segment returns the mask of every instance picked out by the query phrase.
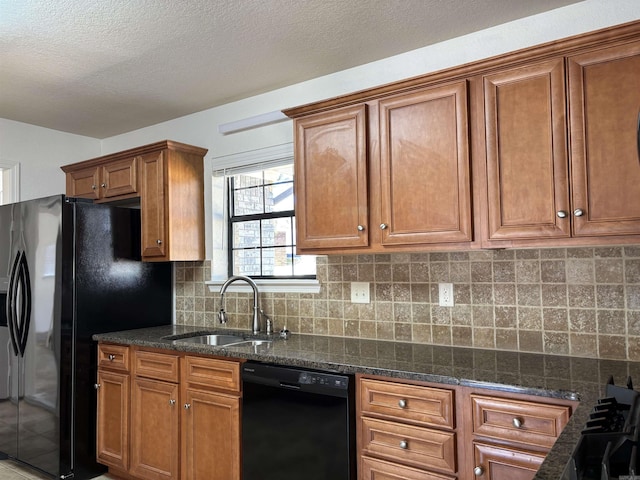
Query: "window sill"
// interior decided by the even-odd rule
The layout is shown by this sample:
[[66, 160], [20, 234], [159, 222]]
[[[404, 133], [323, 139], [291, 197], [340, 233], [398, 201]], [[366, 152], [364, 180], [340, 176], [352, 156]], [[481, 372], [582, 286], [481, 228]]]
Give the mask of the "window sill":
[[[320, 290], [320, 284], [317, 279], [301, 279], [267, 280], [255, 280], [261, 293], [304, 293], [317, 294]], [[228, 287], [227, 292], [234, 292], [249, 293], [253, 291], [250, 286], [243, 282], [234, 282]], [[211, 292], [219, 292], [220, 288], [224, 283], [226, 279], [220, 280], [213, 280], [205, 282]]]

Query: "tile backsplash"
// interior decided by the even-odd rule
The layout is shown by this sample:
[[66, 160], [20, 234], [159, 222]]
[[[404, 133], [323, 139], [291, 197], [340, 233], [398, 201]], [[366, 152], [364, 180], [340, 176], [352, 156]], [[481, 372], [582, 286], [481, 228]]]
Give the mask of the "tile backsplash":
[[[294, 333], [301, 333], [474, 347], [586, 357], [640, 361], [640, 246], [624, 247], [488, 250], [446, 253], [352, 255], [320, 256], [317, 260], [317, 274], [321, 287], [319, 294], [261, 293], [261, 307], [273, 319], [277, 331], [285, 325]], [[207, 327], [219, 327], [216, 316], [220, 306], [220, 294], [210, 291], [204, 282], [210, 278], [210, 262], [178, 262], [175, 267], [176, 323]], [[228, 328], [251, 328], [252, 295], [228, 292], [225, 296], [225, 308], [229, 316]], [[350, 285], [352, 281], [370, 282], [371, 304], [351, 304]], [[455, 306], [439, 307], [437, 284], [441, 282], [453, 283]]]

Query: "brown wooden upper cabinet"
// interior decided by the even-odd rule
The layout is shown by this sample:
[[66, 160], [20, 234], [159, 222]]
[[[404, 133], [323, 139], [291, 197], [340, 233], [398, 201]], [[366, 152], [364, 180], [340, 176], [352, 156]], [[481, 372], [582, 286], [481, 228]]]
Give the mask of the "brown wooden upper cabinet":
[[130, 198], [138, 196], [137, 157], [129, 157], [103, 164], [90, 164], [85, 167], [71, 170], [66, 175], [66, 190], [68, 196], [92, 199], [97, 203], [101, 203]]
[[204, 260], [205, 254], [204, 231], [204, 184], [203, 161], [206, 149], [170, 141], [156, 143], [61, 167], [66, 174], [67, 196], [89, 198], [100, 203], [139, 204], [141, 211], [141, 250], [143, 261], [191, 261]]
[[542, 246], [565, 246], [640, 243], [640, 21], [622, 25], [512, 52], [484, 60], [285, 110], [285, 114], [294, 119], [296, 182], [297, 249], [299, 253], [367, 253]]
[[295, 182], [297, 237], [298, 250], [315, 248], [364, 247], [369, 245], [368, 172], [368, 161], [367, 110], [366, 105], [359, 105], [299, 119], [295, 126], [296, 143], [295, 150]]
[[617, 46], [596, 50], [568, 58], [569, 117], [570, 129], [573, 231], [575, 235], [615, 235], [640, 234], [640, 40]]
[[640, 41], [635, 41], [509, 69], [482, 76], [486, 145], [487, 223], [486, 246], [515, 245], [542, 245], [550, 239], [562, 245], [616, 242], [627, 235], [640, 235], [640, 161], [638, 147], [638, 125], [640, 110]]
[[472, 232], [471, 223], [471, 194], [469, 152], [467, 81], [461, 81], [448, 85], [428, 88], [383, 99], [379, 103], [380, 135], [380, 225], [382, 245], [431, 244], [470, 241]]
[[467, 83], [461, 81], [443, 86], [425, 88], [372, 101], [297, 118], [295, 122], [295, 141], [297, 245], [298, 252], [329, 253], [350, 249], [379, 252], [391, 247], [409, 247], [470, 241], [472, 233], [469, 152]]

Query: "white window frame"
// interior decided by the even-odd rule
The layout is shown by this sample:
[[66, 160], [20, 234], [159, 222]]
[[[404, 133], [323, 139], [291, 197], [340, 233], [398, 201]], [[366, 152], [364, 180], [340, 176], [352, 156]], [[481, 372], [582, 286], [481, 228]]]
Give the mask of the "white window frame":
[[[228, 277], [228, 212], [225, 170], [232, 170], [239, 171], [244, 167], [253, 170], [271, 165], [283, 164], [293, 162], [293, 143], [289, 143], [226, 156], [212, 158], [212, 240], [211, 279], [205, 282], [211, 292], [217, 292]], [[270, 293], [319, 293], [320, 285], [317, 279], [254, 279], [260, 291]], [[251, 288], [243, 283], [237, 282], [230, 285], [227, 291], [242, 292], [252, 292]]]
[[[2, 179], [4, 184], [2, 190], [3, 196], [1, 204], [5, 204], [18, 202], [20, 199], [20, 193], [19, 189], [20, 183], [20, 164], [16, 162], [10, 162], [0, 159], [0, 168], [3, 172]], [[9, 193], [8, 198], [4, 198], [7, 192]], [[8, 190], [5, 188], [8, 183]]]

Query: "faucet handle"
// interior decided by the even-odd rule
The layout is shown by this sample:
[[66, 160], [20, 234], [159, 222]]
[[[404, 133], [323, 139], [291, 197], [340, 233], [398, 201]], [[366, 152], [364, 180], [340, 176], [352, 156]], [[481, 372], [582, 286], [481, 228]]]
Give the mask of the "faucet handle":
[[265, 331], [267, 335], [272, 335], [273, 333], [273, 322], [271, 318], [261, 309], [260, 310], [260, 314], [265, 317]]

